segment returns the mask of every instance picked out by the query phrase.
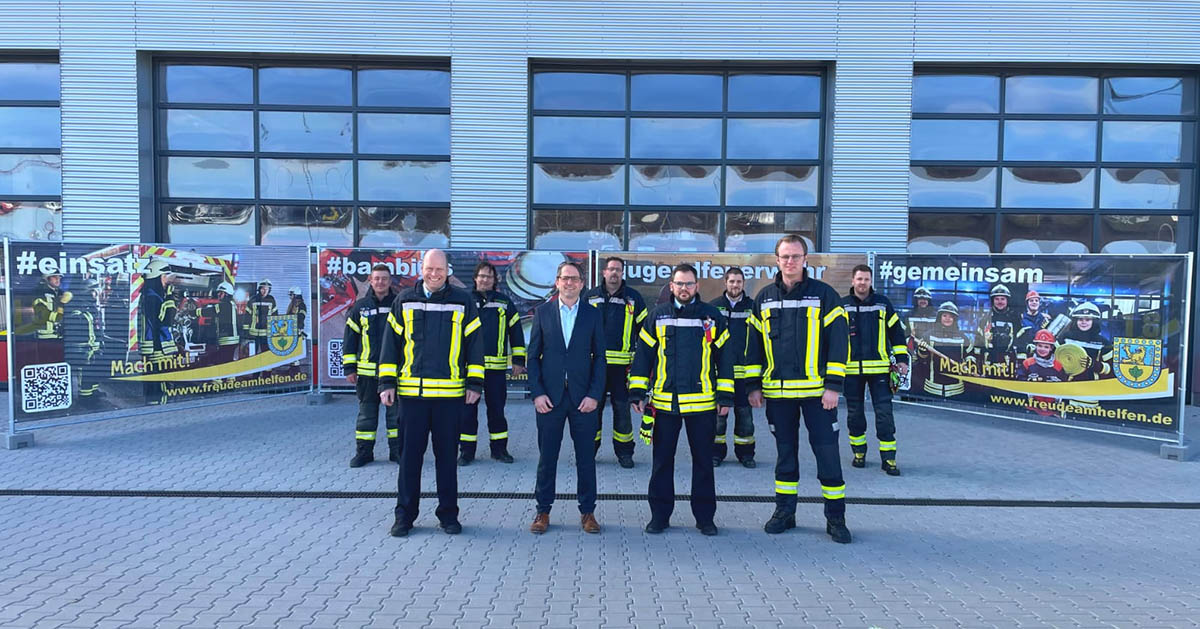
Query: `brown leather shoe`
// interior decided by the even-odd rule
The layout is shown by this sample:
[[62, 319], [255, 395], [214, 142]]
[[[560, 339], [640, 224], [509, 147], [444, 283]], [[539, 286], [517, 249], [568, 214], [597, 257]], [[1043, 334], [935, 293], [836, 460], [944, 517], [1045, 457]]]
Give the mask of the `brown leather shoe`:
[[581, 527], [584, 532], [591, 534], [595, 534], [600, 533], [601, 529], [593, 513], [587, 513], [581, 515]]
[[548, 530], [549, 524], [549, 513], [537, 513], [530, 527], [530, 532], [536, 534], [543, 534]]

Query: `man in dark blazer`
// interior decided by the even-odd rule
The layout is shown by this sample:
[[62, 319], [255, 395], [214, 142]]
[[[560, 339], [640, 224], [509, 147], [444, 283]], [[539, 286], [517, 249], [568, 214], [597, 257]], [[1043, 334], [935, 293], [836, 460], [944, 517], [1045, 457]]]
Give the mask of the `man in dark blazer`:
[[549, 525], [549, 513], [555, 497], [556, 469], [565, 425], [569, 425], [576, 457], [578, 482], [577, 489], [582, 529], [588, 533], [600, 533], [600, 527], [594, 515], [597, 492], [594, 438], [599, 427], [598, 404], [604, 393], [606, 364], [603, 322], [598, 309], [579, 306], [584, 277], [575, 262], [566, 261], [559, 265], [556, 275], [557, 298], [536, 308], [527, 354], [528, 377], [537, 415], [539, 458], [535, 495], [537, 512], [530, 529], [535, 534], [545, 533]]

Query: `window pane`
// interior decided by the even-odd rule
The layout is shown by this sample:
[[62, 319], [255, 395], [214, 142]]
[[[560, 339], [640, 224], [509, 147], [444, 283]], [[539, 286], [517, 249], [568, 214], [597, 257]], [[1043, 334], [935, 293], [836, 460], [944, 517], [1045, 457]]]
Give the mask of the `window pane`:
[[358, 71], [358, 106], [406, 107], [427, 107], [450, 108], [450, 72], [441, 70], [407, 69], [364, 69]]
[[450, 202], [450, 162], [439, 161], [361, 160], [359, 164], [359, 199], [371, 201], [395, 201]]
[[914, 76], [912, 100], [912, 111], [919, 113], [999, 113], [999, 77], [982, 75], [957, 75], [927, 74]]
[[237, 151], [254, 151], [253, 128], [253, 111], [231, 111], [171, 109], [162, 111], [165, 122], [166, 149], [178, 150]]
[[268, 67], [259, 70], [259, 101], [264, 104], [339, 105], [350, 105], [352, 101], [351, 82], [351, 73], [350, 69], [336, 68]]
[[350, 153], [353, 148], [351, 113], [315, 112], [280, 112], [264, 111], [259, 113], [259, 134], [260, 150], [266, 152]]
[[1096, 153], [1096, 123], [1089, 121], [1044, 121], [1010, 120], [1004, 124], [1004, 159], [1018, 161], [1094, 161]]
[[1168, 254], [1186, 250], [1191, 221], [1188, 216], [1136, 215], [1107, 215], [1100, 217], [1099, 239], [1097, 243], [1097, 250], [1102, 253], [1127, 254]]
[[631, 109], [635, 111], [722, 111], [722, 86], [723, 80], [720, 75], [698, 74], [634, 74], [632, 78]]
[[811, 75], [752, 74], [733, 74], [729, 78], [728, 111], [760, 112], [765, 111], [792, 112], [818, 112], [821, 108], [821, 76]]
[[1002, 185], [1003, 206], [1013, 208], [1089, 208], [1094, 206], [1094, 169], [1080, 168], [1005, 168]]
[[62, 203], [58, 201], [16, 201], [0, 200], [0, 237], [21, 240], [46, 240], [57, 241], [62, 239]]
[[280, 199], [344, 200], [353, 199], [353, 187], [351, 161], [346, 160], [294, 159], [260, 159], [260, 194], [261, 198]]
[[820, 124], [819, 119], [728, 119], [728, 134], [727, 157], [734, 159], [815, 159], [819, 156]]
[[724, 250], [728, 252], [750, 252], [763, 253], [774, 252], [774, 248], [779, 239], [786, 234], [799, 234], [805, 239], [810, 251], [815, 248], [817, 214], [813, 212], [728, 212], [725, 217], [726, 225], [725, 229], [726, 237]]
[[738, 206], [817, 206], [819, 175], [819, 168], [815, 166], [790, 166], [740, 165], [726, 167], [726, 205]]
[[262, 223], [261, 244], [268, 245], [323, 243], [330, 245], [352, 246], [352, 227], [353, 207], [327, 206], [297, 206], [265, 205], [260, 207], [260, 216]]
[[720, 200], [720, 185], [719, 168], [715, 166], [685, 165], [639, 165], [633, 167], [630, 188], [630, 203], [636, 205], [718, 205]]
[[58, 107], [0, 107], [0, 147], [9, 148], [61, 148], [60, 111]]
[[539, 210], [535, 210], [533, 214], [533, 245], [535, 249], [554, 250], [621, 250], [623, 242], [623, 211], [613, 211]]
[[168, 157], [164, 159], [166, 189], [163, 194], [168, 197], [191, 198], [254, 198], [254, 160], [250, 158], [200, 157]]
[[629, 251], [718, 251], [717, 229], [719, 213], [713, 212], [630, 211], [630, 236]]
[[630, 120], [630, 153], [632, 158], [687, 158], [718, 159], [721, 155], [721, 119], [653, 118], [635, 118]]
[[1100, 207], [1114, 209], [1173, 209], [1188, 208], [1192, 197], [1191, 188], [1192, 170], [1147, 168], [1104, 168], [1102, 172], [1100, 196]]
[[172, 64], [165, 67], [164, 78], [164, 91], [166, 102], [210, 103], [251, 104], [253, 100], [253, 70], [247, 67], [227, 66], [183, 65]]
[[909, 213], [909, 231], [908, 252], [915, 254], [934, 253], [989, 253], [995, 230], [995, 214], [944, 213]]
[[994, 120], [955, 120], [913, 119], [911, 129], [911, 160], [996, 160], [998, 153], [998, 122]]
[[1005, 109], [1006, 113], [1038, 113], [1085, 114], [1096, 113], [1098, 109], [1098, 79], [1094, 77], [1050, 76], [1035, 76], [1015, 76], [1006, 78]]
[[1194, 94], [1195, 86], [1192, 78], [1170, 77], [1113, 77], [1105, 80], [1104, 97], [1104, 112], [1116, 114], [1167, 115], [1189, 115], [1195, 112]]
[[541, 109], [623, 111], [626, 104], [626, 78], [624, 74], [579, 73], [571, 72], [537, 72], [533, 79], [533, 108]]
[[1194, 124], [1177, 122], [1125, 121], [1106, 121], [1102, 123], [1103, 134], [1102, 153], [1104, 161], [1141, 162], [1168, 162], [1191, 161], [1194, 141]]
[[398, 154], [419, 155], [450, 155], [450, 116], [438, 114], [358, 114], [359, 126], [358, 149], [360, 153]]
[[571, 164], [541, 163], [533, 165], [533, 204], [549, 204], [553, 203], [578, 205], [595, 204], [624, 204], [625, 186], [625, 167], [617, 164]]
[[254, 224], [251, 220], [254, 213], [254, 205], [190, 204], [169, 204], [162, 207], [168, 218], [168, 239], [172, 242], [190, 244], [253, 245], [255, 237]]
[[909, 205], [919, 207], [995, 207], [995, 168], [962, 167], [955, 166], [912, 166], [910, 176]]
[[359, 209], [360, 241], [359, 246], [386, 246], [428, 248], [444, 248], [450, 245], [450, 209], [425, 209], [394, 207], [364, 207]]
[[533, 151], [535, 157], [623, 158], [625, 154], [625, 118], [575, 117], [553, 117], [539, 116], [534, 118]]
[[1075, 254], [1088, 253], [1091, 247], [1093, 215], [1048, 214], [1010, 215], [1001, 216], [1001, 251], [1007, 253], [1056, 254]]
[[61, 157], [57, 155], [41, 154], [0, 154], [0, 195], [52, 195], [56, 196], [61, 194]]

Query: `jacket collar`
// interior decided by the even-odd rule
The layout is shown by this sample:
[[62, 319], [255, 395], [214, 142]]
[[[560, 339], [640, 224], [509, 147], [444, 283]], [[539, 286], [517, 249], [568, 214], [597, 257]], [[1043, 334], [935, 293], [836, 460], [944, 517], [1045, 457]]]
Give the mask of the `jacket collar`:
[[794, 291], [800, 291], [806, 286], [809, 279], [807, 273], [807, 267], [802, 272], [802, 279], [789, 291], [784, 283], [781, 270], [776, 272], [774, 282], [780, 291], [781, 294], [787, 294]]
[[876, 294], [872, 286], [869, 291], [866, 299], [859, 299], [853, 288], [850, 289], [847, 295], [852, 299], [855, 304], [871, 305], [875, 300], [875, 296]]

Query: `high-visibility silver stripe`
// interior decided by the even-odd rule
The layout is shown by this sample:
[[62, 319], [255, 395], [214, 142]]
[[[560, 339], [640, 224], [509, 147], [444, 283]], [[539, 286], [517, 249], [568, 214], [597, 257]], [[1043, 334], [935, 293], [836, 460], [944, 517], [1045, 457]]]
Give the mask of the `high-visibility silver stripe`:
[[372, 316], [382, 314], [386, 314], [390, 313], [391, 309], [390, 308], [385, 308], [365, 309], [359, 311], [360, 316]]
[[728, 314], [728, 317], [732, 319], [745, 319], [749, 318], [751, 313], [747, 311], [741, 311], [739, 312], [733, 312]]
[[1078, 346], [1089, 349], [1099, 350], [1103, 348], [1103, 344], [1088, 342], [1072, 339], [1064, 339], [1064, 344], [1070, 344]]
[[812, 308], [821, 306], [819, 297], [810, 297], [797, 300], [791, 299], [766, 301], [761, 306], [761, 310], [776, 309]]
[[859, 306], [853, 305], [845, 306], [845, 309], [849, 311], [866, 312], [886, 311], [886, 306], [881, 304], [875, 304], [877, 305], [865, 306]]
[[705, 323], [700, 319], [678, 318], [665, 318], [656, 320], [655, 324], [659, 326], [670, 327], [702, 327]]
[[403, 310], [422, 310], [432, 312], [465, 312], [465, 306], [458, 304], [446, 304], [419, 302], [405, 302], [403, 305]]
[[964, 343], [967, 339], [964, 337], [954, 338], [938, 337], [930, 336], [928, 340], [932, 342], [947, 343], [951, 344], [960, 343]]
[[507, 309], [509, 304], [503, 302], [499, 302], [491, 301], [493, 302], [488, 302], [483, 305], [483, 308], [494, 308]]

